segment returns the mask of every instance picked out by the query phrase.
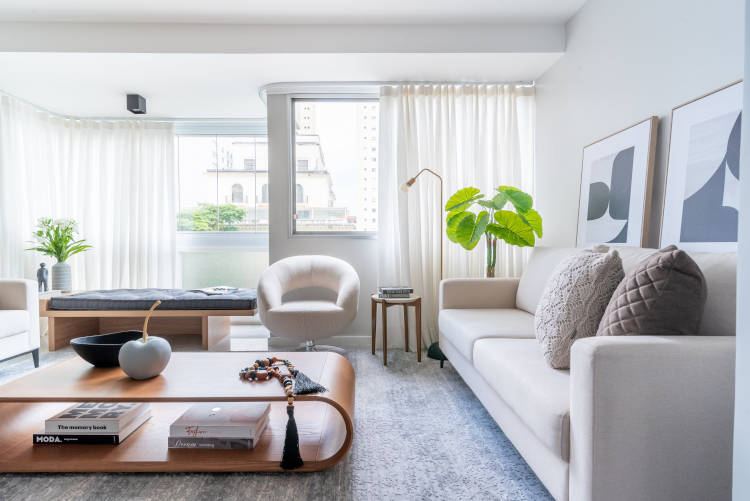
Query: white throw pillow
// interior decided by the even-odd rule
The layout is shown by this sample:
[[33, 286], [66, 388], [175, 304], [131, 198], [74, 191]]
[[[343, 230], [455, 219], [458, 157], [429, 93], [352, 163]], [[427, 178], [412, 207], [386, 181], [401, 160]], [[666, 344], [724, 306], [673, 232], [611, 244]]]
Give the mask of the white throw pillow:
[[598, 247], [593, 250], [585, 250], [560, 262], [555, 269], [547, 282], [536, 311], [535, 320], [535, 334], [543, 349], [544, 358], [551, 367], [558, 369], [569, 368], [570, 348], [576, 339], [595, 335], [606, 307], [615, 289], [624, 276], [622, 262], [617, 251], [596, 252], [607, 248]]

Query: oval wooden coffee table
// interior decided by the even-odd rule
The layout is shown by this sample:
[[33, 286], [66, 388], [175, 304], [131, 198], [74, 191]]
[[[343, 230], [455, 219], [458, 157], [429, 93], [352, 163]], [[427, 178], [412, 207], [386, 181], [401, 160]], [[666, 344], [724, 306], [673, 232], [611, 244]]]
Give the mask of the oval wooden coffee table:
[[[271, 355], [287, 358], [301, 371], [329, 389], [326, 393], [302, 395], [295, 397], [295, 417], [298, 427], [301, 455], [305, 464], [295, 471], [318, 471], [327, 469], [342, 460], [350, 448], [353, 436], [354, 372], [350, 363], [339, 354], [322, 352], [266, 353], [247, 352], [203, 353], [174, 353], [168, 367], [159, 377], [144, 381], [133, 381], [118, 368], [98, 369], [77, 357], [34, 372], [0, 387], [0, 472], [217, 472], [284, 471], [279, 466], [286, 429], [286, 397], [278, 381], [248, 382], [238, 378], [239, 370], [260, 358]], [[168, 449], [167, 442], [170, 425], [192, 402], [218, 402], [241, 401], [269, 401], [272, 406], [269, 424], [257, 446], [251, 451]], [[44, 420], [75, 402], [152, 402], [152, 417], [120, 445], [32, 445], [32, 434], [44, 428]]]

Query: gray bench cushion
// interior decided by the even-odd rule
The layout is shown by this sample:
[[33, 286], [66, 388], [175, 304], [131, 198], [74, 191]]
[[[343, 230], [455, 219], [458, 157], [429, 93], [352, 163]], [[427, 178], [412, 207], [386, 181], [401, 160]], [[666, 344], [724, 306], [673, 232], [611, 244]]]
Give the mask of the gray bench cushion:
[[90, 291], [62, 296], [55, 296], [50, 299], [49, 308], [59, 310], [148, 310], [156, 300], [162, 300], [159, 310], [210, 310], [231, 309], [244, 310], [256, 308], [256, 293], [254, 289], [240, 289], [233, 293], [224, 295], [209, 295], [202, 293], [179, 289], [113, 289], [109, 290]]

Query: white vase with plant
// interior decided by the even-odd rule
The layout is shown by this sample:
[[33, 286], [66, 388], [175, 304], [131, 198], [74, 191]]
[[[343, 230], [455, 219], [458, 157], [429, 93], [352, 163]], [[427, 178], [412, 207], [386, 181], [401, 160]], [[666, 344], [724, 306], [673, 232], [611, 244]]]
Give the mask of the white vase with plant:
[[58, 262], [52, 266], [52, 289], [67, 292], [72, 290], [71, 269], [66, 260], [76, 254], [91, 248], [91, 245], [85, 243], [85, 239], [78, 239], [76, 223], [73, 219], [62, 219], [40, 218], [33, 234], [34, 239], [32, 243], [36, 246], [26, 249], [36, 251], [48, 256], [54, 257]]

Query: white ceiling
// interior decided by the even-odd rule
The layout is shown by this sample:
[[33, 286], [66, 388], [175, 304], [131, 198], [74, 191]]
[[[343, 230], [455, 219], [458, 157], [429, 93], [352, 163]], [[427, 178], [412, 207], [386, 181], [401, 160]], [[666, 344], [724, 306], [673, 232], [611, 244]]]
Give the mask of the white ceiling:
[[585, 0], [378, 0], [371, 1], [355, 0], [177, 0], [78, 0], [65, 2], [58, 0], [3, 0], [0, 4], [0, 20], [9, 21], [94, 22], [151, 23], [179, 23], [302, 24], [367, 24], [478, 23], [565, 22], [584, 4]]
[[135, 117], [125, 110], [125, 93], [139, 93], [147, 98], [148, 116], [179, 118], [245, 118], [265, 116], [265, 107], [258, 95], [258, 88], [271, 82], [306, 81], [512, 81], [536, 79], [559, 58], [560, 54], [529, 53], [399, 54], [102, 54], [80, 53], [0, 53], [0, 89], [57, 113], [85, 117]]

